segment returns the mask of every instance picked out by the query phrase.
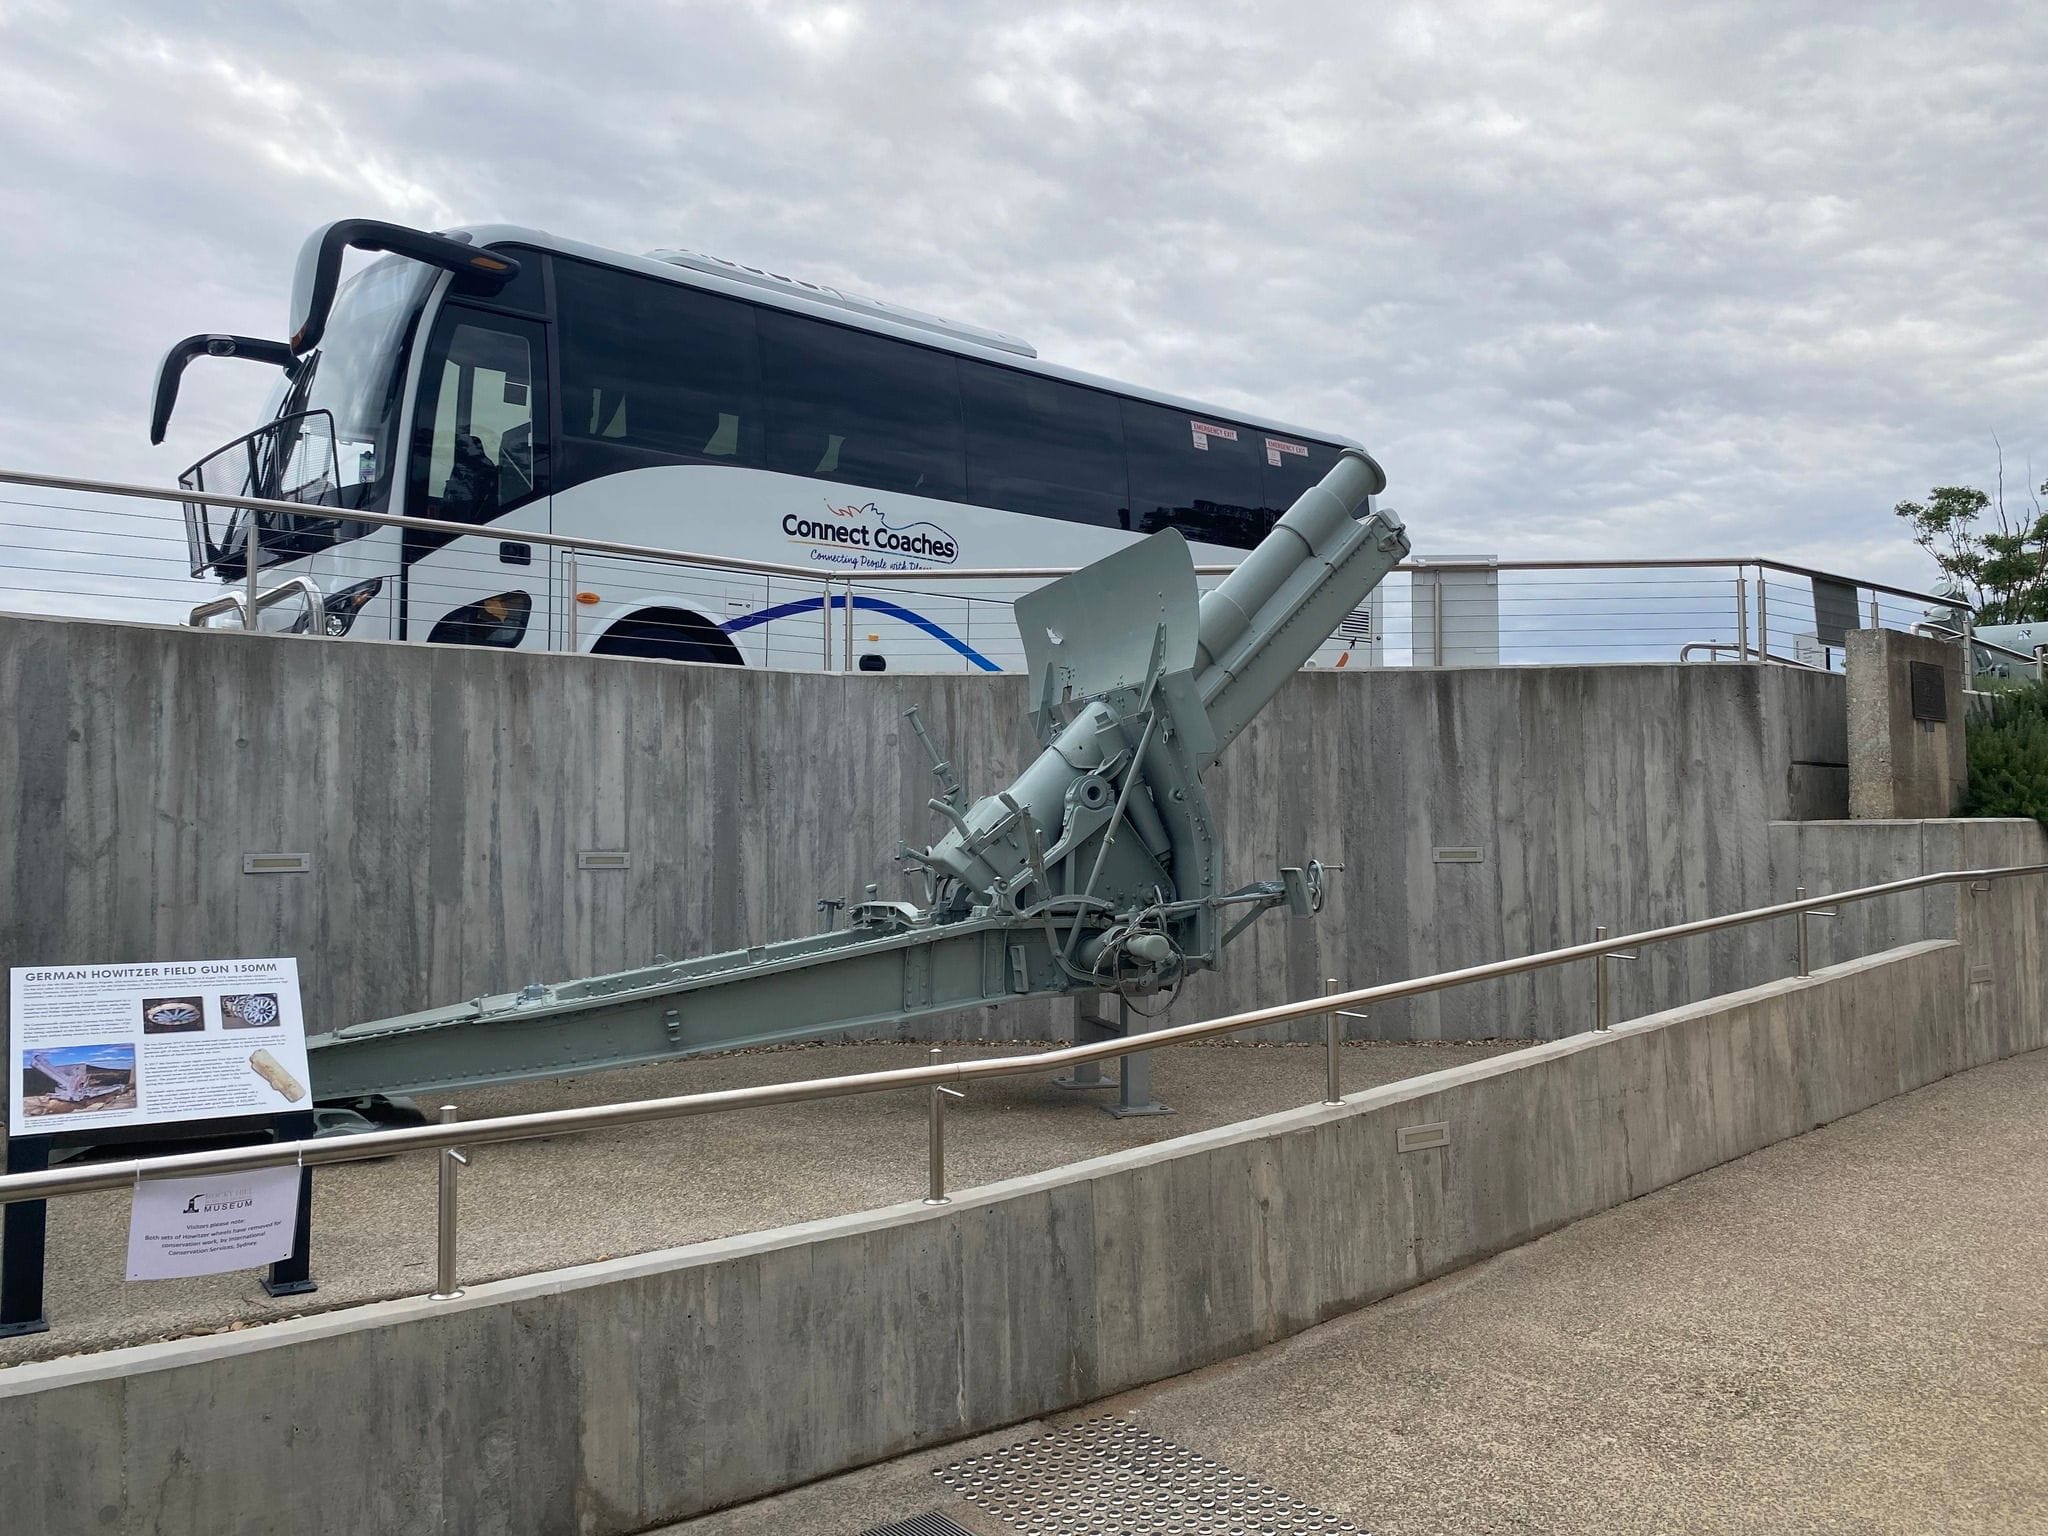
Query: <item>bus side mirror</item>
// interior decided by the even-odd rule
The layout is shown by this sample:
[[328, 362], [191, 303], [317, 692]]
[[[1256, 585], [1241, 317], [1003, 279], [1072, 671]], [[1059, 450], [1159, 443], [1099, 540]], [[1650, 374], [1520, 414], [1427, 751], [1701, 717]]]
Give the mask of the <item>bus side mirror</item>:
[[333, 222], [314, 231], [301, 248], [294, 275], [289, 335], [292, 353], [303, 355], [319, 343], [338, 289], [343, 255], [348, 248], [389, 252], [456, 273], [464, 291], [486, 295], [496, 293], [519, 274], [520, 266], [514, 258], [474, 246], [467, 238], [424, 232], [376, 220], [352, 219]]
[[283, 343], [225, 334], [204, 334], [187, 337], [172, 346], [159, 364], [153, 393], [150, 426], [151, 445], [161, 445], [178, 395], [182, 374], [191, 360], [201, 355], [247, 359], [289, 369], [295, 362], [291, 349]]

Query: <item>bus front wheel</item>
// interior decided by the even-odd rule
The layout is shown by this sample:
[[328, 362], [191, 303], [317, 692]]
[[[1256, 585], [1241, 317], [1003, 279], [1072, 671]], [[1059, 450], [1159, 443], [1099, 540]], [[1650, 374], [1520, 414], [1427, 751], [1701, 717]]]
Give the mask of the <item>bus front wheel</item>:
[[648, 609], [615, 623], [592, 645], [591, 654], [693, 662], [724, 665], [743, 665], [745, 660], [730, 638], [704, 617], [685, 609]]

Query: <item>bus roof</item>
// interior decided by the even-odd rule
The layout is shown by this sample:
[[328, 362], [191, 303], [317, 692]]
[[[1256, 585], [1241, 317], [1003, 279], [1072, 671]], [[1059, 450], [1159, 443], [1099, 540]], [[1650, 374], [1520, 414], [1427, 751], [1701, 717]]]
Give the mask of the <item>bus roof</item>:
[[[961, 355], [1202, 416], [1217, 415], [1260, 429], [1363, 451], [1365, 446], [1350, 437], [1302, 428], [1294, 424], [1117, 381], [1043, 361], [1015, 337], [947, 321], [879, 301], [858, 299], [831, 290], [804, 284], [734, 266], [730, 275], [723, 270], [729, 263], [680, 251], [640, 257], [512, 225], [477, 225], [460, 229], [480, 245], [518, 244], [794, 312]], [[691, 265], [677, 263], [677, 255], [692, 255]]]

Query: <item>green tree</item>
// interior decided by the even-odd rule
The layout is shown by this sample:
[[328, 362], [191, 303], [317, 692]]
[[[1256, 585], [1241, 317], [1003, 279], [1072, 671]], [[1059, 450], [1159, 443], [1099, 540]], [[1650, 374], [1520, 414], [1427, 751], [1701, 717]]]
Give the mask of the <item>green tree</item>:
[[[2031, 510], [2011, 516], [2004, 501], [2002, 453], [1995, 496], [1969, 486], [1935, 486], [1925, 502], [1900, 501], [1894, 513], [1910, 525], [1915, 541], [1932, 555], [1939, 567], [1959, 587], [1959, 598], [1971, 605], [1980, 626], [2048, 621], [2048, 512], [2040, 498], [2048, 493], [2048, 480], [2030, 494]], [[1987, 522], [1987, 512], [1995, 516], [1995, 527]]]
[[2031, 816], [2048, 825], [2048, 680], [1997, 694], [1987, 716], [1970, 720], [1967, 735], [1969, 785], [1960, 813], [1967, 816]]

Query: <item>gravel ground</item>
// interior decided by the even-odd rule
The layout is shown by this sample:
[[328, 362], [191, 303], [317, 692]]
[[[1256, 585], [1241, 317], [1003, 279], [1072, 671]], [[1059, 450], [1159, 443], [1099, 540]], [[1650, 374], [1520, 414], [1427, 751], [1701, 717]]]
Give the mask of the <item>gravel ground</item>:
[[[2048, 1051], [1960, 1075], [1681, 1183], [1249, 1357], [969, 1444], [888, 1463], [671, 1529], [671, 1536], [837, 1536], [943, 1504], [933, 1466], [1109, 1412], [1384, 1536], [1475, 1536], [1479, 1533], [1898, 1533], [2038, 1533], [2048, 1530]], [[961, 1507], [957, 1517], [972, 1530], [1011, 1530]]]
[[[924, 1101], [912, 1093], [889, 1093], [480, 1149], [461, 1178], [460, 1273], [470, 1283], [734, 1235], [921, 1197], [925, 1181]], [[123, 1279], [129, 1199], [125, 1193], [90, 1194], [50, 1205], [45, 1334], [0, 1341], [0, 1366], [240, 1326], [432, 1289], [435, 1161], [422, 1156], [322, 1169], [315, 1175], [313, 1296], [270, 1300], [253, 1273], [131, 1284]], [[1178, 1113], [1117, 1121], [1099, 1109], [1115, 1092], [1074, 1093], [1026, 1076], [978, 1086], [948, 1110], [948, 1182], [958, 1190], [1320, 1100], [1324, 1057], [1319, 1046], [1201, 1044], [1154, 1054], [1153, 1091]], [[891, 1043], [789, 1047], [446, 1095], [465, 1119], [923, 1064], [926, 1046]], [[1518, 1047], [1503, 1044], [1348, 1044], [1342, 1054], [1346, 1092], [1456, 1066]], [[1014, 1054], [1018, 1045], [949, 1046], [949, 1056]]]

